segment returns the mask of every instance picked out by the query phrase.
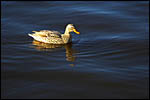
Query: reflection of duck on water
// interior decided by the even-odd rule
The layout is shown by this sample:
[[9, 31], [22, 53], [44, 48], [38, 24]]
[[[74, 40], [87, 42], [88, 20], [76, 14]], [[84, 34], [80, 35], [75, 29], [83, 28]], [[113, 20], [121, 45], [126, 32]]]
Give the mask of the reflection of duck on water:
[[34, 45], [36, 46], [34, 47], [38, 50], [43, 51], [51, 51], [52, 48], [64, 47], [66, 50], [66, 59], [67, 61], [71, 61], [71, 62], [75, 61], [75, 56], [72, 55], [76, 52], [72, 49], [72, 43], [64, 44], [63, 45], [59, 44], [51, 44], [40, 42], [35, 40], [31, 43]]

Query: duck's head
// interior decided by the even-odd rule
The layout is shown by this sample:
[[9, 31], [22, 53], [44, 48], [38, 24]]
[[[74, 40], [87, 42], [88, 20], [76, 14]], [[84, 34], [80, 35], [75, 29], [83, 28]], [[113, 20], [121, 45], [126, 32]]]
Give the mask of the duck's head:
[[79, 34], [81, 33], [77, 31], [73, 25], [74, 24], [69, 24], [66, 26], [66, 30], [69, 32], [76, 32], [74, 33]]

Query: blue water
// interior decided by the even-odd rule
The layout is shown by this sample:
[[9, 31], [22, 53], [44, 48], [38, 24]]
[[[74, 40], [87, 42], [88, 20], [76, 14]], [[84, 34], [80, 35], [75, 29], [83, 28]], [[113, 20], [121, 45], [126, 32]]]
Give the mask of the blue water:
[[[73, 99], [115, 99], [149, 99], [149, 1], [2, 1], [1, 6], [1, 54], [1, 97], [4, 99], [57, 99]], [[47, 30], [55, 30], [63, 33], [68, 23], [72, 23], [81, 34], [79, 35], [72, 33], [71, 34], [73, 38], [72, 43], [65, 45], [53, 45], [41, 43], [33, 40], [33, 38], [29, 37], [27, 33], [32, 33], [32, 31]]]

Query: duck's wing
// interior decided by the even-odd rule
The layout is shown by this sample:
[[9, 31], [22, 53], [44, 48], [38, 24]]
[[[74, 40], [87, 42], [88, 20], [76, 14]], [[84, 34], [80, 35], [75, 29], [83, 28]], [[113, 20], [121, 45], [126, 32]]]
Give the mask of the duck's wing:
[[43, 37], [48, 37], [61, 38], [61, 33], [57, 31], [46, 30], [42, 30], [40, 31], [31, 31], [36, 33], [35, 34], [35, 35]]
[[57, 31], [50, 31], [47, 33], [48, 37], [61, 38], [61, 33]]

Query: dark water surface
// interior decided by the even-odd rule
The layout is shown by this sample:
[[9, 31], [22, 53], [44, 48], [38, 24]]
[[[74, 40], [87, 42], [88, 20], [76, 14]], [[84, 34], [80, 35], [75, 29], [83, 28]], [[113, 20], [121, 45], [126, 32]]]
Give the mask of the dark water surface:
[[[108, 98], [112, 98], [116, 99], [123, 98], [136, 99], [134, 98], [143, 99], [149, 99], [149, 22], [149, 1], [122, 1], [118, 2], [112, 1], [69, 1], [28, 1], [2, 1], [1, 6], [1, 47], [1, 94], [2, 98], [18, 98], [20, 99], [25, 98], [29, 99], [34, 98], [63, 98], [61, 99], [68, 98], [97, 98], [101, 99]], [[71, 32], [74, 41], [70, 44], [64, 45], [51, 45], [37, 42], [27, 35], [33, 31], [37, 31], [46, 29], [64, 32], [65, 27], [69, 22], [75, 25], [77, 29], [82, 34], [78, 35]]]

